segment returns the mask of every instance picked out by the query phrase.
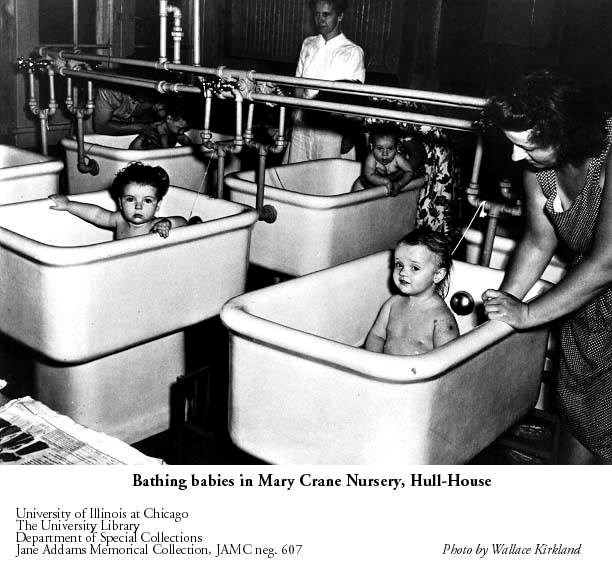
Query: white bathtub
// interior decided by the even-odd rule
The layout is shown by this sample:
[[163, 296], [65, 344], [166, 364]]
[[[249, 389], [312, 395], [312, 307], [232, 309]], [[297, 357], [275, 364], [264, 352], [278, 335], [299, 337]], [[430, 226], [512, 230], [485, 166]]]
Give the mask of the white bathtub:
[[[240, 296], [225, 305], [220, 316], [231, 332], [230, 432], [234, 442], [244, 450], [268, 462], [286, 464], [454, 464], [468, 461], [535, 405], [537, 398], [547, 339], [547, 328], [518, 333], [502, 322], [487, 321], [476, 328], [477, 314], [457, 317], [462, 336], [440, 348], [419, 356], [395, 356], [373, 353], [360, 348], [383, 302], [389, 297], [390, 252], [382, 252], [337, 267]], [[478, 300], [485, 288], [497, 288], [503, 272], [456, 261], [449, 296], [462, 289]], [[543, 289], [548, 283], [537, 283]]]
[[10, 203], [44, 198], [51, 194], [57, 193], [59, 188], [59, 175], [63, 167], [63, 163], [56, 159], [12, 146], [0, 145], [0, 204]]
[[[251, 262], [264, 268], [294, 276], [300, 276], [389, 248], [414, 227], [420, 187], [425, 183], [423, 178], [413, 180], [397, 197], [388, 197], [384, 187], [350, 193], [351, 186], [360, 173], [360, 163], [342, 159], [325, 159], [280, 166], [266, 169], [264, 204], [273, 205], [279, 215], [274, 223], [259, 222], [255, 227], [251, 247]], [[226, 176], [225, 181], [231, 201], [254, 206], [256, 201], [255, 171], [243, 171]]]
[[[160, 215], [188, 215], [192, 207], [203, 223], [173, 230], [166, 240], [155, 234], [113, 241], [109, 231], [99, 229], [67, 213], [50, 210], [48, 199], [7, 205], [0, 208], [0, 331], [32, 349], [35, 354], [34, 391], [39, 399], [83, 424], [130, 441], [144, 437], [167, 427], [169, 384], [184, 370], [183, 329], [217, 314], [228, 299], [244, 292], [251, 228], [257, 217], [253, 210], [227, 201], [211, 199], [177, 187], [172, 187], [162, 204]], [[77, 200], [112, 208], [112, 201], [105, 190], [72, 197]]]
[[[129, 150], [129, 145], [135, 139], [136, 135], [117, 136], [90, 134], [84, 136], [84, 148], [86, 156], [96, 160], [99, 166], [99, 173], [95, 175], [80, 173], [77, 168], [77, 141], [72, 138], [65, 138], [60, 142], [64, 148], [67, 172], [68, 192], [74, 194], [95, 191], [109, 188], [118, 171], [125, 167], [130, 161], [140, 161], [146, 164], [163, 167], [169, 174], [171, 184], [188, 190], [206, 192], [208, 186], [213, 186], [216, 181], [216, 168], [214, 152], [210, 150], [202, 151], [199, 130], [189, 130], [188, 135], [196, 145], [188, 146], [177, 146], [173, 148], [146, 150]], [[225, 160], [225, 173], [240, 170], [240, 155], [227, 153]], [[213, 141], [228, 141], [232, 137], [213, 133]]]
[[[513, 239], [499, 235], [496, 235], [494, 242], [489, 266], [493, 268], [504, 269], [514, 249], [516, 243]], [[466, 261], [473, 264], [479, 264], [481, 256], [484, 236], [481, 232], [475, 229], [468, 229], [465, 235], [465, 253]], [[565, 274], [566, 266], [564, 261], [559, 257], [555, 255], [551, 260], [548, 266], [542, 276], [542, 279], [552, 283], [557, 283]]]

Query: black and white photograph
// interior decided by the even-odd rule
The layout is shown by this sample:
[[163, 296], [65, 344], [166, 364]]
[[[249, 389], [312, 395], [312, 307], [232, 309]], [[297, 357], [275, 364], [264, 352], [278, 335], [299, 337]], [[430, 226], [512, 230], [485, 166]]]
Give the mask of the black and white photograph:
[[610, 560], [604, 511], [611, 502], [607, 465], [612, 464], [612, 2], [605, 0], [0, 0], [0, 479], [4, 485], [0, 515], [0, 562], [13, 564], [190, 563], [371, 564], [462, 565], [475, 562], [600, 564]]

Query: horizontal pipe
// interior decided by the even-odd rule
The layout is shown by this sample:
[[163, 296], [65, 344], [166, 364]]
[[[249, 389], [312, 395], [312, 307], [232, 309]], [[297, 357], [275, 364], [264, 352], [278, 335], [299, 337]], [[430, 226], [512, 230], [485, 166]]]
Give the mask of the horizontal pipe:
[[255, 101], [267, 102], [289, 106], [342, 113], [360, 116], [367, 116], [398, 121], [444, 127], [448, 129], [465, 130], [470, 131], [474, 129], [473, 123], [468, 120], [438, 116], [365, 106], [320, 101], [313, 99], [306, 99], [273, 95], [252, 94], [251, 99]]
[[[202, 75], [215, 75], [230, 78], [246, 78], [288, 85], [351, 93], [361, 95], [375, 95], [387, 98], [397, 98], [417, 101], [425, 103], [450, 105], [475, 109], [483, 107], [486, 103], [486, 98], [474, 97], [429, 91], [418, 90], [336, 81], [328, 81], [260, 73], [252, 71], [213, 68], [190, 65], [179, 65], [171, 63], [167, 63], [162, 67], [167, 70], [186, 72]], [[52, 57], [57, 57], [83, 61], [92, 61], [112, 63], [151, 68], [160, 68], [157, 62], [100, 55], [86, 54], [47, 50], [43, 46], [40, 53]]]
[[[317, 79], [311, 79], [259, 73], [255, 72], [250, 75], [252, 80], [304, 87], [321, 89], [365, 95], [371, 95], [397, 99], [402, 99], [447, 105], [480, 109], [486, 104], [487, 99], [483, 98], [428, 91], [399, 88], [337, 81], [328, 81]], [[227, 70], [227, 74], [232, 74], [236, 72]]]
[[104, 82], [154, 89], [162, 93], [166, 92], [200, 94], [201, 91], [199, 87], [146, 79], [139, 79], [118, 75], [113, 75], [89, 71], [73, 70], [63, 68], [59, 72], [62, 76], [73, 77], [77, 77], [90, 80], [97, 80]]

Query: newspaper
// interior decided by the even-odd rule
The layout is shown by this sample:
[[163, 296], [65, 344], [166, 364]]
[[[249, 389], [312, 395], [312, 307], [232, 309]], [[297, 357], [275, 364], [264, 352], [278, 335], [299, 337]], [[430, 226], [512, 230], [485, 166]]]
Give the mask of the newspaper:
[[122, 464], [163, 464], [161, 460], [146, 456], [122, 441], [102, 433], [91, 430], [52, 410], [40, 402], [26, 396], [9, 402], [0, 408], [0, 463], [27, 465], [66, 464], [87, 464], [91, 465]]

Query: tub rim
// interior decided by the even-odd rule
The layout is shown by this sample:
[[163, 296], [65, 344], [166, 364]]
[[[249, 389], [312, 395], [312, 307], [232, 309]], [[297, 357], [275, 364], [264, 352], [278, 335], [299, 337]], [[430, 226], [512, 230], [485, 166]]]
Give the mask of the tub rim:
[[[292, 205], [298, 205], [303, 208], [318, 210], [334, 209], [385, 198], [395, 198], [388, 194], [384, 186], [353, 192], [347, 192], [334, 195], [312, 195], [284, 189], [265, 184], [264, 200], [276, 201]], [[247, 173], [257, 173], [253, 170], [231, 172], [223, 179], [227, 188], [240, 194], [255, 197], [256, 193], [256, 182], [239, 178], [239, 175]], [[426, 184], [427, 178], [425, 174], [411, 180], [397, 195], [419, 191]], [[345, 159], [332, 158], [328, 159], [322, 159], [319, 161], [335, 161], [347, 163]], [[287, 165], [280, 165], [276, 167], [266, 167], [267, 170]]]
[[[132, 255], [180, 244], [245, 228], [251, 229], [259, 217], [257, 212], [249, 206], [233, 202], [223, 201], [231, 207], [236, 207], [235, 213], [196, 224], [184, 226], [179, 229], [172, 230], [171, 238], [165, 239], [156, 234], [148, 234], [141, 236], [84, 245], [65, 247], [43, 243], [0, 226], [0, 247], [5, 248], [24, 258], [36, 263], [53, 267], [69, 267], [89, 264], [104, 260]], [[7, 204], [3, 206], [19, 205], [48, 200], [43, 198], [27, 202]], [[172, 189], [193, 193], [177, 186]], [[108, 191], [102, 190], [86, 194], [102, 193]], [[111, 244], [113, 253], [109, 253]], [[212, 200], [216, 199], [201, 195]]]
[[[360, 348], [319, 336], [262, 318], [250, 311], [255, 303], [254, 294], [261, 296], [272, 292], [276, 286], [253, 291], [232, 299], [226, 303], [221, 311], [221, 319], [232, 333], [247, 339], [343, 369], [364, 378], [396, 384], [405, 384], [441, 378], [444, 373], [517, 331], [504, 322], [489, 319], [460, 337], [470, 336], [469, 339], [456, 339], [436, 349], [422, 354], [410, 356], [395, 356], [371, 352]], [[289, 284], [311, 278], [324, 277], [325, 269], [281, 284]], [[339, 270], [349, 268], [352, 261], [332, 268]], [[527, 331], [548, 331], [548, 326], [544, 325]], [[388, 250], [367, 256], [388, 255]]]
[[[11, 180], [16, 178], [21, 179], [42, 174], [57, 173], [63, 170], [64, 166], [63, 162], [59, 159], [57, 159], [20, 148], [4, 144], [0, 144], [0, 149], [7, 148], [21, 155], [35, 156], [39, 160], [31, 162], [0, 167], [0, 181]], [[31, 171], [32, 167], [36, 169]]]

